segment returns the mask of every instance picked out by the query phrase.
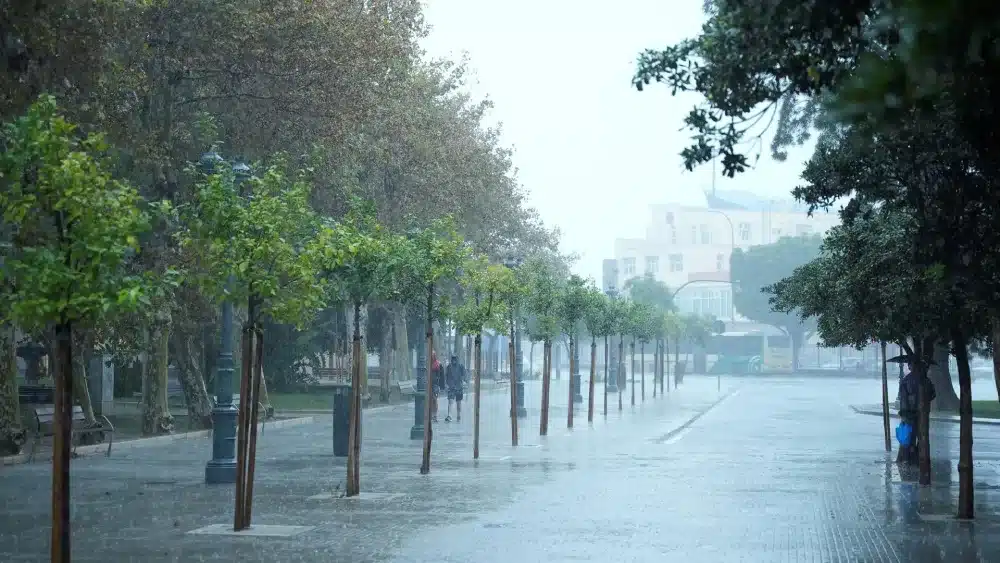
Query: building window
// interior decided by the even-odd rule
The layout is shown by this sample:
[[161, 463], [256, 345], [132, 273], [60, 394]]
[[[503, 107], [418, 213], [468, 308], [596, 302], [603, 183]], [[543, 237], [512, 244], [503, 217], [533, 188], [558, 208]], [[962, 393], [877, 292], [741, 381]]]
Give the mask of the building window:
[[807, 224], [797, 224], [796, 227], [796, 236], [802, 236], [807, 235], [812, 233], [812, 226]]
[[636, 260], [633, 256], [629, 258], [624, 258], [622, 262], [623, 262], [623, 274], [626, 276], [634, 276], [636, 268]]
[[667, 212], [665, 216], [665, 218], [666, 224], [672, 227], [674, 226], [674, 216], [673, 212]]
[[701, 244], [711, 244], [711, 234], [708, 225], [700, 225], [701, 240]]
[[716, 269], [720, 272], [724, 270], [724, 255], [720, 253], [721, 254], [717, 254], [716, 259]]
[[772, 241], [776, 240], [780, 238], [782, 234], [782, 229], [780, 228], [773, 228], [771, 229]]
[[669, 257], [669, 264], [671, 272], [679, 272], [683, 271], [683, 254], [670, 254]]
[[745, 242], [750, 242], [752, 235], [752, 229], [750, 223], [746, 222], [740, 222], [739, 225], [739, 231], [740, 239]]
[[671, 226], [670, 231], [670, 238], [671, 244], [676, 245], [677, 243], [677, 232], [675, 227]]
[[654, 274], [658, 273], [659, 267], [658, 256], [646, 256], [645, 259], [645, 274]]
[[692, 226], [691, 229], [691, 244], [697, 244], [698, 242], [698, 230], [696, 226]]

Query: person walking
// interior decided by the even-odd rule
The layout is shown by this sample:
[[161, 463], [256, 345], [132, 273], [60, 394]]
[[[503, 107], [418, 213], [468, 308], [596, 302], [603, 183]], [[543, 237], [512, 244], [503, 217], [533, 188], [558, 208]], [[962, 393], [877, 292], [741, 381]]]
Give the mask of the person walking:
[[913, 370], [912, 360], [907, 360], [907, 365], [909, 372], [900, 380], [899, 389], [899, 415], [902, 422], [909, 425], [912, 434], [908, 445], [901, 445], [897, 457], [897, 463], [916, 464], [919, 458], [919, 448], [924, 446], [919, 441], [920, 390], [922, 384], [930, 402], [936, 398], [936, 391], [933, 384], [927, 376], [920, 378]]
[[456, 418], [459, 423], [461, 420], [461, 406], [464, 395], [464, 387], [466, 376], [464, 366], [458, 360], [458, 356], [452, 355], [445, 375], [448, 397], [448, 410], [445, 422], [451, 422], [451, 410], [453, 402], [456, 407]]

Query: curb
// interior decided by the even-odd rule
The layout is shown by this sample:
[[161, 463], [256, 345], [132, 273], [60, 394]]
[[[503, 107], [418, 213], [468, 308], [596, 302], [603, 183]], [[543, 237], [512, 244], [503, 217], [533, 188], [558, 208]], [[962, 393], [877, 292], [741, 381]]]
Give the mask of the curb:
[[[178, 441], [211, 437], [212, 430], [208, 429], [160, 436], [119, 441], [112, 445], [112, 456], [116, 450], [139, 448], [169, 444]], [[258, 428], [262, 435], [266, 429], [277, 429], [314, 423], [314, 416], [300, 417], [276, 420], [265, 423], [258, 423]], [[107, 451], [107, 443], [79, 446], [74, 452], [80, 457], [97, 454], [102, 454]], [[0, 466], [27, 464], [29, 453], [22, 453], [17, 455], [0, 458]], [[36, 460], [51, 460], [51, 453], [41, 453], [35, 456]]]
[[[879, 416], [883, 415], [881, 408], [876, 409], [851, 405], [849, 406], [855, 413], [864, 415]], [[960, 417], [956, 415], [951, 415], [931, 414], [929, 418], [933, 421], [956, 423], [960, 423]], [[973, 417], [973, 424], [977, 425], [1000, 426], [1000, 419], [977, 417]], [[899, 418], [898, 411], [890, 409], [890, 418]]]

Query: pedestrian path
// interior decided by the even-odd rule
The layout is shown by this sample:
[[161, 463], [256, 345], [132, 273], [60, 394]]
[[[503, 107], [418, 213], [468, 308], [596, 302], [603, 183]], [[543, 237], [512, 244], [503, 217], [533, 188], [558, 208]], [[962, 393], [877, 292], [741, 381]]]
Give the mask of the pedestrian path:
[[[210, 440], [183, 440], [156, 447], [128, 449], [113, 454], [111, 458], [89, 457], [72, 461], [73, 549], [75, 562], [142, 561], [355, 562], [388, 560], [406, 542], [447, 524], [473, 520], [499, 507], [515, 505], [534, 506], [538, 502], [525, 492], [543, 486], [564, 474], [597, 471], [601, 451], [638, 436], [658, 436], [689, 418], [718, 398], [714, 385], [691, 385], [665, 398], [617, 411], [616, 399], [606, 420], [600, 415], [592, 426], [587, 424], [585, 406], [579, 406], [574, 430], [566, 430], [566, 382], [554, 382], [549, 436], [538, 437], [537, 406], [541, 385], [530, 381], [525, 389], [530, 418], [521, 421], [521, 446], [509, 446], [509, 394], [493, 393], [483, 396], [481, 460], [472, 461], [472, 402], [467, 400], [462, 423], [436, 424], [431, 475], [419, 476], [420, 442], [408, 439], [413, 419], [413, 405], [400, 405], [365, 414], [361, 479], [363, 495], [354, 499], [339, 499], [344, 477], [344, 459], [332, 457], [332, 431], [329, 419], [293, 428], [278, 428], [264, 433], [259, 444], [254, 506], [254, 524], [284, 526], [269, 531], [292, 537], [235, 536], [189, 533], [215, 524], [224, 530], [231, 519], [234, 504], [232, 487], [203, 485], [204, 465], [211, 455]], [[0, 561], [38, 561], [47, 558], [50, 478], [47, 465], [13, 466], [0, 470], [0, 500], [6, 508], [0, 516]]]

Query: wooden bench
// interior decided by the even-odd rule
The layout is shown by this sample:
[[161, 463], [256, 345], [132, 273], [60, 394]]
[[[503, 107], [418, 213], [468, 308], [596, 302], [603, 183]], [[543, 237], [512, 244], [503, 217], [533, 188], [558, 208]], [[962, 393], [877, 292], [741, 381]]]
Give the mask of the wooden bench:
[[401, 397], [405, 397], [414, 396], [417, 391], [417, 386], [415, 380], [410, 380], [406, 381], [401, 381], [396, 383], [396, 386]]
[[[273, 408], [269, 411], [262, 402], [258, 402], [259, 423], [261, 424], [261, 433], [262, 435], [266, 421], [274, 415]], [[232, 406], [238, 410], [240, 407], [240, 394], [235, 392], [232, 396]], [[210, 398], [214, 406], [217, 401], [217, 397], [211, 394]]]
[[[71, 439], [77, 435], [90, 434], [99, 432], [109, 434], [106, 456], [110, 457], [115, 429], [111, 422], [104, 415], [97, 415], [98, 426], [90, 427], [81, 426], [87, 420], [81, 406], [73, 406], [72, 415]], [[34, 409], [36, 424], [35, 438], [29, 456], [29, 463], [33, 458], [42, 437], [52, 437], [54, 433], [54, 426], [55, 410], [54, 406], [46, 406]], [[73, 453], [77, 450], [74, 442]]]

